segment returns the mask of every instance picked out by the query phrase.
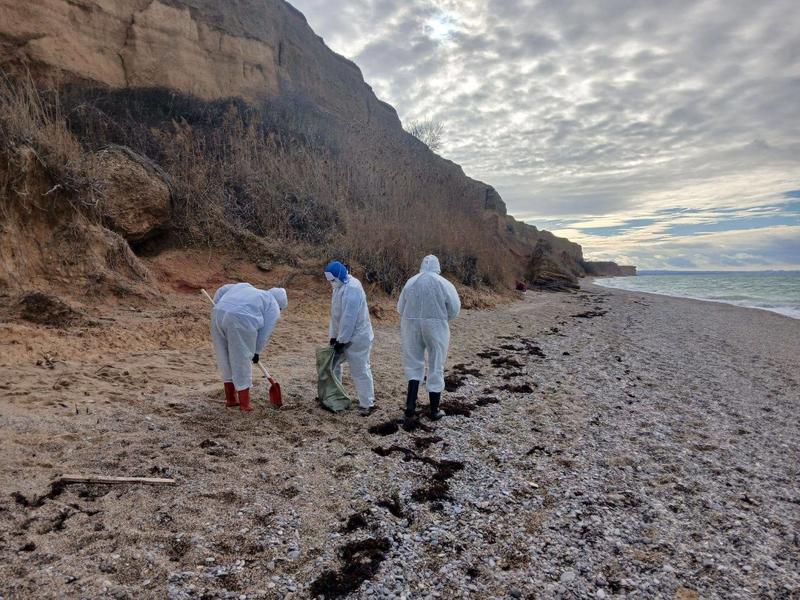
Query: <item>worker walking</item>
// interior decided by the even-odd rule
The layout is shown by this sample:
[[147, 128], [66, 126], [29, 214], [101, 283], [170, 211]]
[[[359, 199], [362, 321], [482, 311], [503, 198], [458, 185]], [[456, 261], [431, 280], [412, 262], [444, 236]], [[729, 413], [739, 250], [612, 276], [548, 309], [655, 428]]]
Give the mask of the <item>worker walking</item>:
[[260, 290], [248, 283], [222, 285], [215, 294], [211, 323], [211, 333], [220, 374], [223, 378], [227, 408], [239, 406], [241, 411], [252, 412], [249, 393], [252, 382], [252, 364], [257, 364], [264, 349], [280, 317], [280, 312], [289, 305], [286, 290], [282, 288], [273, 288], [269, 290]]
[[338, 380], [342, 382], [342, 364], [346, 361], [349, 366], [359, 400], [359, 410], [363, 417], [371, 414], [375, 409], [374, 386], [370, 363], [370, 355], [374, 336], [370, 318], [366, 295], [360, 281], [348, 273], [347, 268], [342, 263], [335, 261], [325, 267], [324, 275], [333, 287], [329, 331], [330, 344], [334, 347], [337, 355], [334, 365], [334, 374]]
[[410, 420], [415, 414], [419, 386], [425, 375], [427, 351], [427, 380], [426, 385], [430, 401], [430, 418], [436, 421], [446, 415], [439, 407], [444, 384], [444, 366], [447, 356], [450, 337], [449, 322], [459, 314], [461, 303], [455, 287], [441, 275], [440, 263], [436, 256], [430, 255], [423, 258], [420, 273], [408, 280], [402, 291], [396, 308], [401, 316], [401, 333], [405, 376], [408, 380], [405, 417]]

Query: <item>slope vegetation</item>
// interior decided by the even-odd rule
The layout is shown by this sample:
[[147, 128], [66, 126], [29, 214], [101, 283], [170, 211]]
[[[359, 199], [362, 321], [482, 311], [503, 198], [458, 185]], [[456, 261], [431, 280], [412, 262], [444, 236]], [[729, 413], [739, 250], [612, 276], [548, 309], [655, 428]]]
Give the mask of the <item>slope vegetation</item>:
[[[378, 100], [355, 65], [329, 50], [298, 11], [282, 0], [238, 0], [222, 3], [205, 0], [41, 0], [29, 3], [0, 0], [0, 66], [9, 74], [0, 109], [0, 140], [7, 183], [2, 190], [5, 219], [44, 232], [77, 218], [83, 227], [116, 236], [140, 256], [178, 245], [201, 245], [228, 249], [257, 260], [289, 263], [338, 255], [351, 263], [370, 282], [391, 293], [413, 270], [423, 253], [437, 252], [447, 273], [465, 285], [503, 288], [520, 278], [551, 287], [570, 286], [583, 272], [581, 247], [508, 217], [504, 203], [492, 187], [467, 177], [459, 166], [440, 157], [403, 129], [394, 108]], [[24, 177], [35, 177], [59, 208], [48, 206], [33, 215], [28, 209], [31, 197], [7, 182], [18, 178], [20, 157], [31, 151], [37, 158]], [[18, 254], [0, 253], [8, 273], [23, 270]], [[131, 193], [133, 181], [161, 194]]]

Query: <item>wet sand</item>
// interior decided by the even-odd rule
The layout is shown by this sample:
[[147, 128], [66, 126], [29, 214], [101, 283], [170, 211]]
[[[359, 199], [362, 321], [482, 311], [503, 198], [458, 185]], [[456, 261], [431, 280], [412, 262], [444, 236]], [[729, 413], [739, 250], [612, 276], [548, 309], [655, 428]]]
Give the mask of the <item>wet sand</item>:
[[[175, 295], [164, 308], [108, 309], [100, 323], [55, 330], [17, 323], [0, 323], [0, 426], [0, 595], [6, 598], [65, 597], [164, 598], [308, 598], [313, 592], [357, 598], [549, 598], [554, 597], [709, 598], [794, 597], [800, 594], [800, 405], [800, 321], [757, 310], [587, 286], [578, 294], [528, 294], [524, 300], [485, 311], [467, 311], [454, 323], [445, 409], [458, 414], [409, 432], [394, 425], [402, 410], [405, 384], [399, 359], [399, 328], [388, 307], [377, 327], [373, 364], [380, 410], [370, 417], [328, 414], [316, 404], [312, 349], [325, 341], [324, 304], [291, 314], [280, 325], [268, 361], [286, 392], [286, 410], [261, 408], [251, 416], [222, 408], [222, 387], [216, 382], [202, 299]], [[52, 478], [67, 472], [176, 478], [175, 487], [72, 485], [49, 494]], [[267, 390], [259, 381], [255, 396], [264, 398]]]

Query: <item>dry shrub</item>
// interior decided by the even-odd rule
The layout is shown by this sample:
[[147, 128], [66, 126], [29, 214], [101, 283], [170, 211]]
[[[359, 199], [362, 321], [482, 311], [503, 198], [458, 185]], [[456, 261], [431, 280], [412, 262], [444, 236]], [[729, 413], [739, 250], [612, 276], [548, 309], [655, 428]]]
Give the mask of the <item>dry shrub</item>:
[[186, 124], [174, 124], [172, 131], [161, 132], [164, 155], [162, 166], [173, 176], [177, 190], [176, 220], [188, 242], [224, 243], [218, 225], [222, 222], [237, 229], [250, 231], [261, 237], [285, 240], [298, 244], [319, 247], [330, 241], [339, 223], [336, 190], [331, 187], [337, 178], [325, 156], [245, 121], [239, 113], [234, 112], [226, 116], [218, 128], [209, 133], [199, 131]]
[[233, 248], [255, 256], [267, 248], [281, 247], [283, 261], [290, 262], [300, 257], [345, 260], [368, 281], [392, 293], [417, 269], [423, 256], [430, 253], [439, 256], [444, 273], [468, 286], [498, 285], [509, 279], [509, 268], [497, 246], [497, 230], [483, 228], [482, 207], [462, 200], [475, 192], [464, 180], [463, 189], [453, 189], [454, 182], [435, 184], [407, 172], [396, 180], [397, 169], [387, 163], [375, 170], [360, 165], [343, 147], [354, 140], [338, 138], [330, 118], [296, 95], [255, 108], [236, 98], [211, 102], [163, 89], [94, 89], [65, 85], [59, 93], [38, 91], [30, 80], [13, 82], [5, 78], [0, 100], [0, 135], [32, 144], [63, 186], [80, 191], [79, 197], [89, 204], [96, 201], [92, 153], [110, 144], [124, 145], [158, 163], [173, 182], [173, 239], [183, 244]]
[[56, 327], [65, 327], [73, 324], [81, 319], [81, 315], [60, 298], [40, 291], [34, 291], [23, 294], [17, 301], [17, 308], [20, 318], [34, 323]]
[[237, 99], [208, 102], [162, 89], [91, 90], [71, 87], [64, 90], [64, 103], [69, 106], [67, 122], [88, 149], [96, 150], [112, 143], [125, 145], [157, 162], [171, 177], [176, 191], [173, 225], [183, 243], [219, 246], [240, 246], [245, 232], [290, 244], [286, 254], [306, 254], [329, 243], [340, 223], [336, 209], [347, 193], [348, 174], [332, 155], [332, 146], [290, 130], [280, 120], [286, 120], [287, 109], [280, 111], [252, 107]]
[[11, 79], [0, 71], [0, 149], [7, 153], [11, 147], [22, 145], [31, 147], [37, 154], [37, 158], [52, 181], [56, 182], [54, 189], [66, 191], [65, 196], [90, 207], [96, 207], [101, 195], [100, 187], [97, 182], [94, 156], [85, 151], [82, 145], [68, 128], [58, 92], [38, 89], [30, 76]]

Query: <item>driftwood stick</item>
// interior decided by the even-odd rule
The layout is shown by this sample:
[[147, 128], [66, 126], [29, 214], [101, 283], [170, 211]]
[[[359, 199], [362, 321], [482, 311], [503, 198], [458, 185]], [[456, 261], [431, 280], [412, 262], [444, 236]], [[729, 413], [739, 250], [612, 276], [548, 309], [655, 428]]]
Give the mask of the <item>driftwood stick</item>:
[[64, 475], [57, 480], [63, 484], [84, 483], [107, 484], [136, 484], [159, 485], [173, 485], [177, 482], [173, 479], [141, 477], [120, 477], [96, 475]]

